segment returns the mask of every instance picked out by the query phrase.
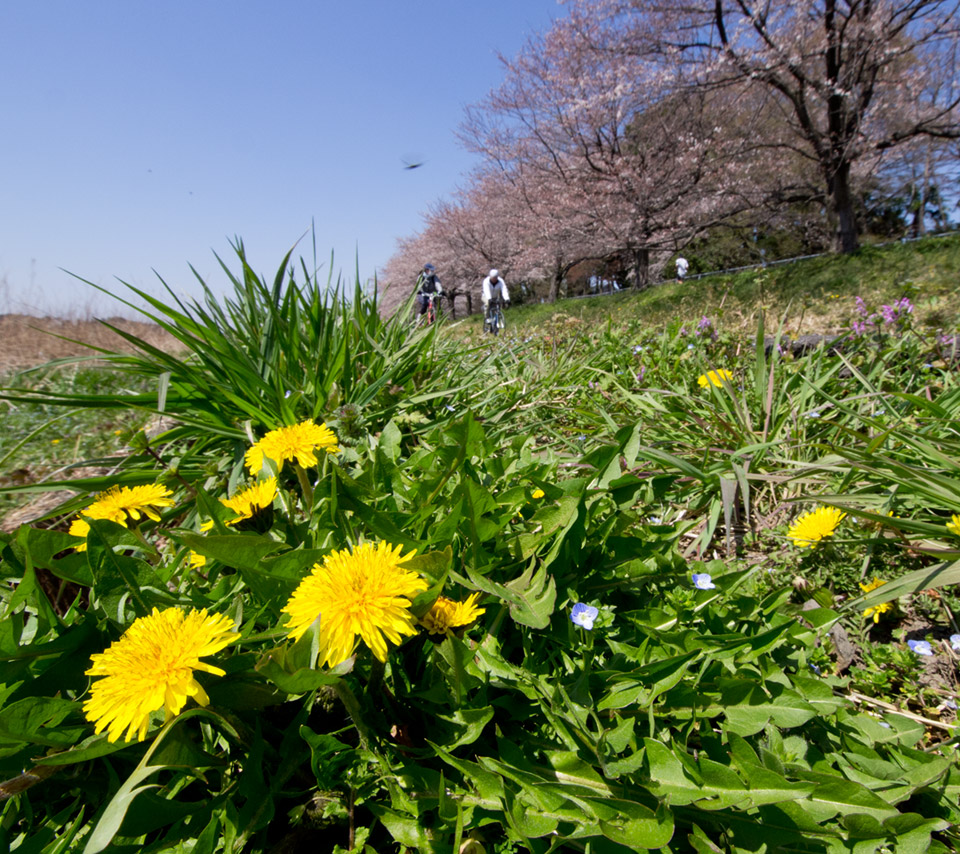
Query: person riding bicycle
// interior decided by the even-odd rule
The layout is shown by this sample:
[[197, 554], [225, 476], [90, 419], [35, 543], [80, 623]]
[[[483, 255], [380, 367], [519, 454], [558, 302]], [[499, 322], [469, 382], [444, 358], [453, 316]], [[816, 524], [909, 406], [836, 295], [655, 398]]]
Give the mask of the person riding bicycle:
[[435, 294], [435, 299], [442, 297], [443, 291], [441, 283], [436, 274], [436, 270], [433, 264], [427, 263], [419, 275], [417, 282], [418, 306], [418, 322], [427, 311], [430, 300], [429, 294]]
[[491, 269], [488, 276], [483, 280], [481, 297], [483, 306], [483, 310], [485, 318], [489, 318], [489, 306], [491, 301], [495, 299], [509, 305], [510, 299], [506, 283], [500, 276], [498, 269]]

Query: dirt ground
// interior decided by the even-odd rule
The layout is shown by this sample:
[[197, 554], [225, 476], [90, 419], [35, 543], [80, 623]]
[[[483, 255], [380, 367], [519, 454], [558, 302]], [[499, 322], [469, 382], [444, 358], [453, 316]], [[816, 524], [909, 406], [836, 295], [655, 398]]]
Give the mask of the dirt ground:
[[[134, 349], [120, 336], [97, 320], [76, 320], [3, 313], [0, 317], [0, 377], [11, 372], [69, 356], [94, 355], [93, 351], [78, 342], [121, 352], [130, 352]], [[118, 318], [108, 318], [107, 322], [158, 347], [172, 350], [175, 340], [158, 326], [140, 321]]]

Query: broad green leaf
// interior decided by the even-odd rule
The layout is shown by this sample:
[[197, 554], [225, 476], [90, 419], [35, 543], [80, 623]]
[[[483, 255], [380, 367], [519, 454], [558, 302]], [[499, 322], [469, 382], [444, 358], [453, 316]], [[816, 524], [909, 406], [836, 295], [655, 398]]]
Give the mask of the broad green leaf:
[[[284, 544], [265, 535], [249, 533], [203, 535], [179, 530], [176, 538], [185, 545], [200, 554], [234, 568], [260, 571], [260, 564], [267, 556], [287, 548]], [[301, 551], [302, 556], [308, 554]]]
[[587, 802], [599, 819], [600, 827], [604, 835], [611, 840], [634, 850], [646, 850], [662, 848], [672, 839], [674, 832], [674, 817], [669, 807], [665, 804], [659, 805], [655, 810], [642, 804], [622, 799], [609, 798], [601, 801], [593, 799]]
[[267, 653], [257, 664], [257, 671], [262, 674], [281, 690], [289, 694], [303, 694], [324, 686], [337, 684], [341, 677], [330, 672], [304, 668], [289, 672], [278, 661], [276, 655]]
[[479, 589], [505, 601], [509, 605], [511, 616], [515, 622], [536, 629], [543, 629], [547, 627], [554, 609], [556, 598], [556, 588], [554, 578], [548, 574], [542, 565], [538, 570], [532, 563], [522, 575], [510, 582], [499, 584], [467, 567], [465, 569], [471, 582]]
[[598, 704], [598, 710], [621, 708], [636, 704], [643, 708], [655, 701], [658, 696], [679, 683], [692, 663], [703, 655], [699, 650], [685, 654], [655, 661], [617, 677], [617, 681], [612, 689]]
[[448, 751], [456, 748], [474, 743], [480, 736], [486, 726], [493, 717], [494, 711], [492, 707], [488, 706], [480, 709], [460, 709], [450, 714], [437, 714], [437, 720], [444, 723], [438, 724], [439, 729], [452, 729], [452, 739], [444, 742], [444, 746]]
[[64, 725], [65, 719], [80, 712], [80, 704], [74, 701], [53, 697], [26, 697], [3, 708], [0, 718], [0, 739], [7, 741], [17, 741], [57, 748], [65, 748], [74, 744], [87, 727], [83, 725]]

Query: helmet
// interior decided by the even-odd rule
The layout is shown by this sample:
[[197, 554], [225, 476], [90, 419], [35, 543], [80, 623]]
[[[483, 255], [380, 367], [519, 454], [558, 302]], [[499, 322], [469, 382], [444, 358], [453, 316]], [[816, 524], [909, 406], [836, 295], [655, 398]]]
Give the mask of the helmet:
[[499, 278], [498, 277], [500, 272], [496, 269], [491, 269], [489, 273], [489, 277], [493, 279]]
[[435, 272], [435, 268], [433, 264], [428, 263], [424, 265], [423, 270], [426, 272], [431, 273]]

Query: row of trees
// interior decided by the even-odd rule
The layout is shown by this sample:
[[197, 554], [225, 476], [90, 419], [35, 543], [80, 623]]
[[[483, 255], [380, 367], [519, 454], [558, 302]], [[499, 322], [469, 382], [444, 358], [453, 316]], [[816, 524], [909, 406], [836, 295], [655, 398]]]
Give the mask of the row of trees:
[[420, 233], [403, 240], [383, 273], [388, 309], [408, 295], [420, 266], [429, 259], [441, 269], [447, 290], [470, 297], [488, 268], [496, 265], [515, 283], [540, 284], [542, 297], [555, 300], [572, 274], [605, 274], [624, 284], [643, 287], [677, 250], [708, 244], [720, 234], [791, 233], [808, 248], [826, 244], [841, 252], [856, 250], [863, 227], [912, 219], [912, 228], [923, 229], [930, 204], [943, 216], [943, 181], [956, 180], [960, 128], [960, 1], [938, 0], [570, 0], [568, 14], [543, 35], [533, 36], [514, 60], [505, 60], [503, 84], [467, 111], [460, 133], [463, 143], [482, 157], [482, 166], [454, 196], [431, 205]]

